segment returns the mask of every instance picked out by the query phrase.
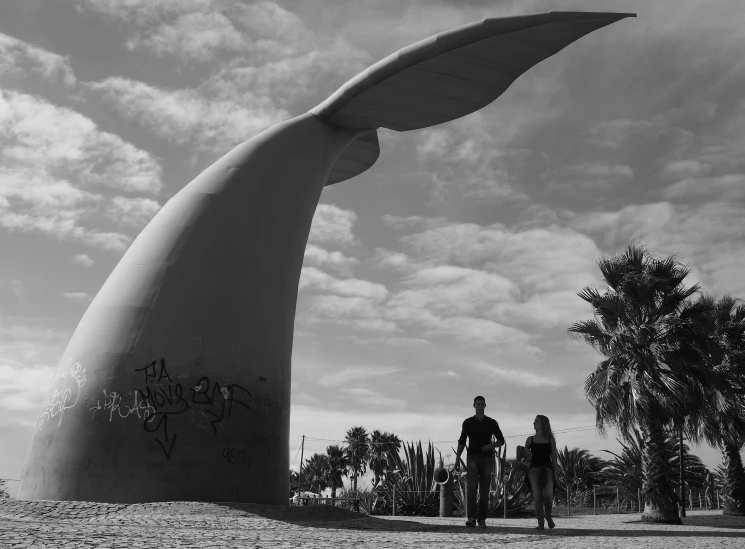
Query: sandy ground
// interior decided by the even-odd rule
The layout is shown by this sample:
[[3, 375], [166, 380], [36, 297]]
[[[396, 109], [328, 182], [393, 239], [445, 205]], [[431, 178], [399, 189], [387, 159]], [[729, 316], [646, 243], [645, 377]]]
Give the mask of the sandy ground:
[[0, 504], [0, 547], [37, 547], [60, 548], [96, 547], [127, 548], [235, 547], [288, 548], [416, 548], [495, 547], [510, 544], [510, 548], [639, 548], [745, 548], [745, 517], [725, 517], [718, 512], [692, 511], [681, 526], [644, 524], [638, 514], [558, 517], [555, 530], [535, 531], [535, 519], [487, 519], [487, 529], [466, 528], [463, 518], [390, 517], [370, 517], [331, 507], [287, 507], [247, 504], [179, 502], [125, 505], [82, 502], [66, 502], [3, 500]]

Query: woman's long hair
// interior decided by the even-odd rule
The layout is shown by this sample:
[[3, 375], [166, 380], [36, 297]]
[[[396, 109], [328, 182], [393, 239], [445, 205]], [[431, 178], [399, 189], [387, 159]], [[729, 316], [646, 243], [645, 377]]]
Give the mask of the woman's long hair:
[[537, 415], [537, 417], [541, 423], [541, 427], [543, 435], [547, 437], [550, 440], [554, 438], [551, 428], [549, 419], [543, 415]]

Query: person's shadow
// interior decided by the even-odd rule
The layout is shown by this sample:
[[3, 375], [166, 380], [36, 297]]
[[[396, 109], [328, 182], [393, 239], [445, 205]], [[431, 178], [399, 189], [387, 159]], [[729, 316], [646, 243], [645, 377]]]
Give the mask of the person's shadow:
[[[446, 525], [426, 524], [418, 521], [417, 517], [381, 518], [326, 505], [315, 505], [300, 507], [231, 503], [219, 503], [218, 505], [241, 511], [249, 514], [302, 526], [319, 528], [395, 532], [413, 532], [452, 533], [478, 535], [503, 534], [520, 534], [528, 536], [577, 537], [665, 537], [734, 538], [745, 537], [745, 517], [735, 517], [716, 515], [686, 517], [683, 526], [672, 526], [664, 525], [665, 529], [583, 529], [567, 527], [563, 524], [561, 518], [557, 518], [557, 527], [552, 530], [537, 530], [533, 527], [502, 525], [491, 525], [486, 528], [471, 528], [464, 525]], [[696, 530], [689, 530], [687, 526], [704, 526], [737, 530], [731, 532]], [[626, 523], [643, 524], [638, 520], [630, 520]]]

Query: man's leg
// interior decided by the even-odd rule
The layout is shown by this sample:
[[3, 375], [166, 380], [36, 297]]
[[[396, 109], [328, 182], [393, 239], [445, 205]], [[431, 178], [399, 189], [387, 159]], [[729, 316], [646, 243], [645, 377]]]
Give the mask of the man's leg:
[[471, 526], [475, 526], [477, 510], [476, 504], [477, 500], [477, 491], [479, 483], [479, 474], [478, 465], [475, 456], [467, 456], [467, 501], [466, 507], [467, 525]]
[[488, 456], [480, 457], [479, 470], [480, 477], [479, 482], [479, 500], [478, 517], [479, 525], [482, 525], [485, 521], [487, 514], [493, 466], [492, 467], [493, 459]]

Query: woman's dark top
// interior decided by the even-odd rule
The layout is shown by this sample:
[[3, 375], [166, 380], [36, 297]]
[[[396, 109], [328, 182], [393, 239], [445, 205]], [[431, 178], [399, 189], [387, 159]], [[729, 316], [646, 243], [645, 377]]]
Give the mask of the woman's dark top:
[[531, 442], [530, 449], [532, 453], [531, 468], [544, 467], [549, 467], [553, 469], [553, 465], [551, 461], [551, 445], [550, 441], [545, 443], [536, 443], [531, 436]]

